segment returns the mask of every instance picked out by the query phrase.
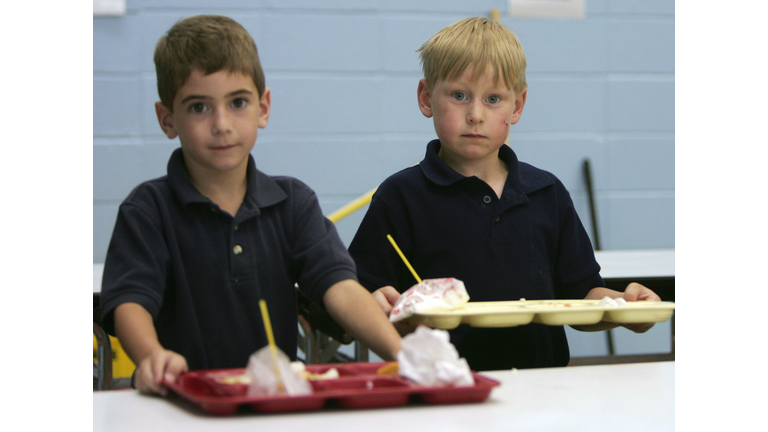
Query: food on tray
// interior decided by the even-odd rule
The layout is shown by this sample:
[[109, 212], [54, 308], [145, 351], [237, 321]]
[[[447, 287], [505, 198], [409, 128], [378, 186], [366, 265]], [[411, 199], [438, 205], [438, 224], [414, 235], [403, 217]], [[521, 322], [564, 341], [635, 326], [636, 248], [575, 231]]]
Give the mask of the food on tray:
[[622, 297], [614, 298], [616, 299], [606, 296], [600, 301], [599, 305], [604, 306], [619, 306], [623, 305], [627, 303]]
[[538, 303], [539, 306], [545, 306], [559, 308], [569, 308], [573, 305], [571, 303], [567, 303], [551, 301], [544, 301], [546, 302]]
[[403, 320], [421, 311], [452, 310], [459, 308], [469, 301], [469, 296], [462, 281], [454, 278], [442, 278], [440, 279], [426, 279], [405, 291], [399, 298], [390, 314], [390, 321], [395, 322]]
[[305, 379], [310, 381], [317, 380], [321, 380], [334, 379], [339, 378], [339, 371], [335, 368], [331, 368], [323, 373], [312, 373], [306, 370], [305, 366], [301, 361], [291, 362], [292, 369], [301, 375]]
[[[331, 368], [323, 373], [314, 373], [307, 371], [303, 362], [299, 361], [295, 361], [290, 364], [292, 370], [308, 381], [323, 380], [334, 379], [339, 378], [339, 371], [335, 368]], [[249, 384], [252, 382], [251, 376], [247, 373], [243, 373], [244, 374], [222, 376], [214, 378], [217, 382], [230, 385]]]
[[377, 372], [376, 370], [377, 375], [399, 375], [399, 364], [396, 362], [391, 362], [377, 369]]

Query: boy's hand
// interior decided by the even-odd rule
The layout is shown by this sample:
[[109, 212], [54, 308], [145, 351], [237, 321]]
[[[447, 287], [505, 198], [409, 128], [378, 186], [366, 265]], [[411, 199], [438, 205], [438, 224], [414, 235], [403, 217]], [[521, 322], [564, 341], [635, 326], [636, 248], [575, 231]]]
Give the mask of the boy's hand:
[[[638, 283], [632, 283], [629, 284], [623, 293], [618, 291], [603, 287], [593, 288], [584, 299], [600, 300], [606, 296], [613, 298], [622, 298], [628, 302], [641, 301], [661, 301], [660, 297], [654, 292], [648, 288]], [[654, 323], [625, 323], [625, 324], [602, 321], [593, 325], [588, 325], [570, 326], [573, 328], [582, 331], [599, 331], [608, 330], [616, 327], [620, 325], [636, 333], [644, 333], [654, 326]]]
[[[373, 296], [379, 305], [389, 318], [389, 316], [401, 294], [396, 289], [391, 286], [386, 286], [374, 291]], [[397, 330], [400, 335], [405, 335], [416, 330], [417, 324], [412, 324], [406, 321], [399, 321], [392, 324]]]
[[187, 362], [184, 357], [172, 351], [163, 349], [159, 349], [147, 356], [139, 363], [135, 372], [134, 381], [135, 387], [141, 392], [147, 394], [153, 393], [165, 396], [167, 393], [167, 389], [162, 383], [163, 379], [172, 382], [176, 380], [180, 374], [188, 370]]
[[400, 296], [400, 293], [396, 289], [391, 286], [386, 286], [374, 291], [373, 296], [379, 305], [385, 313], [389, 316], [393, 308]]
[[[661, 298], [654, 292], [648, 288], [638, 283], [633, 282], [628, 285], [624, 292], [623, 297], [627, 302], [640, 301], [661, 301]], [[636, 333], [644, 333], [654, 326], [654, 323], [637, 323], [635, 324], [623, 324], [624, 327]]]

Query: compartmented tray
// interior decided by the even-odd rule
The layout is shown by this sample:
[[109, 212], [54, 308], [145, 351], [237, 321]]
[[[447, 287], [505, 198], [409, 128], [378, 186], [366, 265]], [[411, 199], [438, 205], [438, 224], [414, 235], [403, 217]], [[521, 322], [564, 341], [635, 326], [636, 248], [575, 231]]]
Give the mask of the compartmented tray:
[[623, 305], [615, 306], [600, 305], [600, 300], [522, 300], [516, 301], [482, 302], [470, 302], [458, 309], [447, 311], [423, 311], [407, 319], [412, 323], [417, 323], [443, 329], [453, 329], [464, 323], [474, 327], [510, 327], [528, 324], [532, 322], [550, 325], [584, 325], [595, 324], [603, 320], [619, 323], [663, 322], [670, 318], [674, 311], [675, 306], [674, 302], [661, 302], [647, 301], [629, 302]]
[[227, 369], [192, 371], [182, 374], [175, 383], [164, 383], [173, 393], [199, 407], [209, 414], [222, 416], [234, 414], [242, 409], [265, 413], [319, 410], [327, 406], [335, 406], [347, 409], [373, 408], [398, 406], [410, 403], [445, 404], [482, 402], [488, 398], [493, 388], [501, 384], [497, 381], [474, 373], [475, 386], [422, 387], [400, 376], [377, 374], [377, 370], [388, 363], [339, 363], [337, 364], [307, 365], [305, 370], [314, 374], [322, 374], [335, 367], [340, 378], [309, 381], [313, 389], [312, 394], [297, 396], [280, 395], [272, 396], [248, 396], [249, 384], [244, 380], [245, 369]]

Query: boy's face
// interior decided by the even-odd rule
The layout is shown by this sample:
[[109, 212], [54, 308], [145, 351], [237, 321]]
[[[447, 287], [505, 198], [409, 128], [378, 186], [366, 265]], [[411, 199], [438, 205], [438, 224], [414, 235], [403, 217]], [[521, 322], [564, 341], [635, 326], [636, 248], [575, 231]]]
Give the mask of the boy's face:
[[505, 86], [503, 80], [494, 84], [494, 71], [490, 67], [479, 78], [472, 80], [472, 71], [471, 66], [454, 80], [437, 80], [432, 89], [427, 88], [425, 79], [420, 80], [418, 88], [418, 100], [421, 111], [427, 117], [433, 117], [436, 133], [441, 142], [440, 158], [461, 163], [490, 161], [498, 157], [498, 150], [508, 137], [510, 126], [519, 120], [526, 100], [527, 88], [518, 94]]
[[245, 74], [223, 70], [207, 75], [198, 70], [193, 70], [189, 78], [176, 94], [171, 111], [160, 102], [156, 103], [156, 112], [162, 129], [170, 139], [179, 137], [187, 168], [192, 175], [210, 175], [247, 167], [248, 157], [255, 143], [258, 129], [266, 126], [269, 117], [271, 96], [269, 89], [265, 89], [264, 93], [260, 98], [252, 78]]

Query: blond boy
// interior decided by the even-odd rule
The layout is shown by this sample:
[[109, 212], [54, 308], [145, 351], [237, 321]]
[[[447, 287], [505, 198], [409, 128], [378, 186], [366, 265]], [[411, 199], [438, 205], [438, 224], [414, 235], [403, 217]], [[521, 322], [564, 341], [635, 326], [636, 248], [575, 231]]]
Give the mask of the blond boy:
[[[656, 294], [640, 284], [630, 284], [623, 293], [605, 288], [589, 239], [577, 215], [568, 192], [554, 175], [517, 160], [515, 153], [505, 142], [512, 126], [520, 120], [527, 99], [526, 62], [523, 50], [515, 35], [503, 25], [483, 18], [469, 18], [448, 26], [429, 39], [419, 50], [424, 74], [416, 91], [421, 114], [433, 120], [437, 138], [428, 144], [425, 158], [419, 165], [402, 170], [384, 181], [377, 191], [350, 247], [361, 283], [375, 293], [384, 311], [389, 312], [400, 293], [416, 283], [385, 237], [391, 234], [421, 278], [455, 277], [465, 282], [471, 301], [497, 301], [527, 299], [600, 299], [605, 296], [624, 297], [627, 301], [660, 300]], [[529, 325], [509, 328], [472, 328], [463, 326], [451, 331], [451, 341], [474, 370], [567, 366], [570, 356], [563, 326]], [[626, 325], [637, 333], [648, 330], [653, 324]], [[601, 323], [580, 330], [604, 330], [617, 324]]]

